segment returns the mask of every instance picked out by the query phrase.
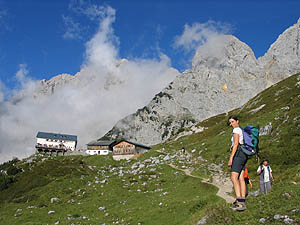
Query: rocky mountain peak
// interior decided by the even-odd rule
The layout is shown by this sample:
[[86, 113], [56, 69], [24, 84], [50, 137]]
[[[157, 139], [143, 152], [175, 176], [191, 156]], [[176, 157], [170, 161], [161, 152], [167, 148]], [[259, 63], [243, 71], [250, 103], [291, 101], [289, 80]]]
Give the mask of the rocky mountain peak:
[[249, 46], [232, 35], [219, 35], [208, 40], [206, 44], [198, 48], [192, 62], [192, 68], [177, 76], [175, 80], [167, 87], [154, 97], [149, 104], [135, 113], [119, 121], [107, 134], [107, 136], [114, 137], [122, 136], [135, 141], [150, 145], [156, 144], [164, 141], [182, 129], [198, 121], [201, 121], [217, 114], [227, 112], [244, 104], [251, 98], [269, 86], [287, 77], [300, 71], [299, 48], [300, 50], [300, 18], [297, 24], [293, 25], [280, 35], [275, 43], [270, 48], [264, 56], [257, 59]]
[[46, 79], [41, 80], [41, 87], [39, 91], [39, 94], [50, 95], [54, 93], [56, 89], [65, 85], [70, 84], [76, 79], [75, 76], [69, 74], [63, 73], [65, 74], [60, 74], [51, 78], [51, 79], [47, 81]]
[[203, 66], [209, 68], [214, 68], [219, 69], [228, 67], [232, 67], [233, 62], [237, 66], [245, 64], [251, 64], [256, 63], [256, 58], [252, 50], [248, 45], [241, 41], [237, 38], [231, 35], [219, 35], [219, 36], [212, 38], [204, 45], [200, 46], [197, 50], [192, 63], [194, 72], [198, 68]]
[[267, 87], [283, 79], [288, 77], [296, 72], [300, 71], [300, 17], [297, 22], [297, 23], [285, 30], [270, 47], [266, 54], [258, 59], [260, 65], [265, 75], [267, 82]]

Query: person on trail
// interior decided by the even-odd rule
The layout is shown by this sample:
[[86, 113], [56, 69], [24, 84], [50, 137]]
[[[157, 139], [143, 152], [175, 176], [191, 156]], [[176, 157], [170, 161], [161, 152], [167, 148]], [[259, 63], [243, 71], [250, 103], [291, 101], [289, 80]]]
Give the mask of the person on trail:
[[186, 152], [185, 147], [182, 147], [182, 153], [184, 154]]
[[245, 143], [244, 142], [243, 137], [243, 132], [241, 128], [240, 127], [238, 118], [235, 116], [230, 116], [228, 119], [228, 123], [233, 129], [231, 141], [232, 143], [231, 148], [231, 152], [230, 157], [228, 162], [228, 166], [231, 167], [231, 175], [230, 177], [233, 184], [234, 189], [236, 197], [236, 200], [231, 208], [232, 210], [237, 211], [244, 211], [246, 208], [245, 200], [246, 194], [246, 185], [244, 177], [244, 172], [248, 158], [248, 156], [240, 149], [240, 145]]
[[263, 194], [267, 194], [271, 189], [271, 180], [274, 181], [273, 175], [272, 174], [272, 170], [270, 166], [269, 165], [269, 161], [266, 159], [264, 159], [259, 166], [257, 170], [257, 174], [259, 175], [260, 191]]
[[252, 183], [249, 176], [248, 171], [247, 167], [246, 169], [245, 167], [244, 176], [244, 177], [246, 185], [246, 198], [248, 195], [248, 188], [249, 190], [248, 185], [250, 184], [251, 189], [252, 187]]

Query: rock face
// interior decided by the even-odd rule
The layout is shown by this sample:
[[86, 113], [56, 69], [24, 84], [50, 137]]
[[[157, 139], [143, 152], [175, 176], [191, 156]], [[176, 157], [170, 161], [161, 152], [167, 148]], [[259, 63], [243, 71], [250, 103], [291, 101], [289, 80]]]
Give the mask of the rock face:
[[241, 106], [258, 93], [275, 83], [287, 77], [300, 71], [300, 18], [297, 24], [293, 25], [280, 35], [276, 42], [272, 44], [270, 48], [265, 55], [257, 59], [250, 47], [233, 36], [226, 35], [212, 39], [206, 45], [199, 47], [194, 57], [191, 70], [188, 70], [177, 76], [175, 80], [167, 87], [155, 96], [149, 104], [135, 113], [126, 117], [118, 122], [105, 136], [113, 138], [122, 137], [145, 144], [150, 145], [156, 144], [166, 140], [177, 132], [186, 127], [215, 115], [226, 112]]
[[258, 59], [258, 61], [265, 76], [268, 87], [269, 86], [283, 79], [288, 77], [296, 72], [299, 72], [300, 64], [299, 66], [300, 58], [300, 19], [299, 17], [297, 24], [290, 27], [279, 36], [275, 43], [272, 44], [266, 54]]
[[48, 81], [44, 80], [41, 80], [41, 89], [39, 90], [39, 94], [49, 95], [53, 94], [56, 89], [62, 86], [71, 84], [76, 78], [76, 77], [69, 74], [61, 74], [54, 77]]

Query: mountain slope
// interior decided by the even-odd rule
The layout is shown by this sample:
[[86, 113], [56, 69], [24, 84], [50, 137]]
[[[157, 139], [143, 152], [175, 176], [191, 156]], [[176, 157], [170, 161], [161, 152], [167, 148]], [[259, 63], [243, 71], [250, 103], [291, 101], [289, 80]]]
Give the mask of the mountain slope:
[[299, 52], [300, 34], [300, 19], [298, 23], [290, 27], [282, 34], [278, 38], [265, 55], [257, 60], [254, 55], [250, 47], [233, 36], [226, 35], [210, 40], [206, 45], [199, 47], [193, 60], [193, 68], [177, 76], [175, 80], [161, 92], [155, 96], [149, 104], [135, 113], [126, 117], [118, 122], [106, 135], [111, 138], [124, 137], [128, 139], [150, 145], [157, 144], [175, 135], [178, 131], [195, 123], [221, 113], [226, 112], [242, 105], [261, 91], [273, 84], [291, 75], [300, 71], [300, 56]]
[[[226, 164], [229, 157], [230, 140], [232, 129], [227, 126], [227, 119], [229, 115], [238, 115], [240, 118], [241, 126], [252, 125], [258, 125], [261, 127], [260, 146], [260, 158], [258, 162], [254, 156], [246, 163], [253, 183], [252, 195], [247, 202], [247, 212], [238, 215], [228, 210], [228, 205], [217, 204], [212, 207], [207, 209], [206, 214], [209, 218], [206, 224], [260, 224], [259, 219], [264, 218], [267, 224], [286, 224], [287, 218], [292, 219], [295, 224], [300, 222], [299, 210], [300, 182], [300, 76], [299, 73], [272, 86], [252, 99], [245, 105], [226, 114], [221, 114], [199, 123], [196, 127], [204, 127], [203, 131], [196, 133], [194, 127], [187, 129], [176, 137], [162, 144], [156, 146], [155, 149], [164, 149], [165, 152], [171, 155], [179, 151], [184, 146], [191, 155], [191, 164], [179, 159], [174, 164], [178, 167], [188, 168], [194, 175], [206, 177], [214, 180], [219, 183], [225, 182], [229, 175], [229, 169]], [[259, 163], [263, 158], [269, 159], [275, 179], [271, 193], [266, 196], [252, 197], [259, 188], [258, 176], [255, 174]], [[274, 215], [279, 215], [279, 219], [274, 219]], [[186, 133], [191, 135], [182, 136]]]
[[[200, 179], [185, 176], [183, 172], [175, 170], [167, 164], [172, 164], [180, 168], [189, 170], [194, 175], [221, 183], [229, 176], [229, 169], [226, 165], [229, 155], [230, 140], [232, 129], [227, 125], [228, 114], [220, 114], [201, 122], [195, 126], [184, 130], [175, 137], [162, 144], [155, 146], [152, 151], [137, 159], [126, 161], [113, 161], [110, 157], [100, 156], [77, 156], [55, 157], [34, 155], [29, 158], [19, 162], [14, 161], [10, 163], [0, 165], [0, 170], [6, 171], [15, 182], [8, 184], [8, 188], [0, 191], [0, 224], [53, 224], [59, 221], [60, 224], [104, 224], [162, 224], [166, 225], [181, 224], [196, 224], [200, 221], [206, 220], [206, 224], [260, 224], [259, 219], [264, 218], [267, 224], [282, 224], [289, 219], [295, 224], [300, 223], [299, 213], [300, 187], [300, 73], [276, 84], [259, 94], [248, 102], [242, 107], [228, 113], [240, 115], [241, 125], [260, 125], [263, 134], [260, 138], [260, 156], [269, 158], [275, 179], [271, 193], [265, 196], [253, 196], [254, 191], [258, 189], [258, 178], [255, 174], [258, 164], [254, 157], [249, 160], [247, 165], [254, 186], [247, 201], [247, 211], [238, 214], [229, 210], [229, 204], [216, 196], [217, 189], [211, 185], [202, 183]], [[185, 146], [187, 153], [181, 154], [181, 146]]]

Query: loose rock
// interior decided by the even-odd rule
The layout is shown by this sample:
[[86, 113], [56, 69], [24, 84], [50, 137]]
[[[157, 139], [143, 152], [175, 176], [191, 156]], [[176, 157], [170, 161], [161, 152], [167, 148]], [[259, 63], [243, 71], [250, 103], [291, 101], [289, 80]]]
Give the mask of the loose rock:
[[262, 218], [258, 221], [261, 223], [265, 223], [266, 221], [266, 219], [264, 218]]
[[206, 224], [206, 222], [208, 218], [207, 214], [206, 216], [202, 217], [201, 220], [198, 221], [197, 225], [202, 225]]
[[278, 214], [277, 213], [274, 217], [275, 221], [276, 220], [280, 219], [281, 216]]
[[52, 198], [51, 199], [51, 203], [60, 202], [62, 201], [58, 198], [56, 197]]

